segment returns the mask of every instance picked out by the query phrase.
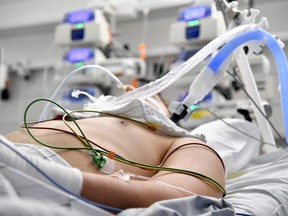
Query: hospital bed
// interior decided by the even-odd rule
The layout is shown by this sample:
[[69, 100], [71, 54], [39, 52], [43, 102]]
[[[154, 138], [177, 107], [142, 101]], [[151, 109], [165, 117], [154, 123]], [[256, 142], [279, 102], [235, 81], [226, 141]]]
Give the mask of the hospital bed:
[[[227, 176], [226, 188], [227, 194], [223, 199], [219, 199], [202, 196], [195, 196], [158, 202], [147, 208], [139, 208], [127, 209], [121, 212], [114, 213], [104, 210], [99, 206], [69, 194], [61, 189], [44, 183], [33, 178], [20, 171], [7, 166], [0, 162], [0, 215], [101, 215], [138, 215], [142, 216], [153, 215], [177, 215], [181, 216], [192, 215], [269, 215], [288, 215], [288, 209], [287, 203], [288, 199], [288, 152], [281, 149], [261, 155], [260, 150], [260, 142], [233, 129], [236, 128], [255, 137], [260, 137], [260, 133], [258, 127], [254, 124], [242, 119], [223, 119], [228, 123], [234, 127], [232, 128], [223, 122], [219, 120], [208, 123], [194, 129], [191, 133], [204, 133], [207, 139], [207, 143], [213, 147], [221, 156], [226, 166]], [[26, 147], [21, 145], [18, 150]]]
[[[181, 216], [192, 215], [204, 216], [213, 215], [242, 215], [246, 216], [255, 215], [288, 215], [288, 159], [287, 148], [280, 148], [263, 153], [263, 144], [260, 138], [264, 134], [260, 124], [252, 123], [242, 119], [223, 119], [204, 124], [192, 130], [190, 134], [204, 134], [208, 144], [214, 148], [223, 159], [226, 169], [227, 178], [226, 187], [227, 194], [222, 200], [205, 196], [194, 196], [157, 202], [147, 208], [137, 208], [127, 209], [119, 212], [115, 210], [83, 199], [72, 194], [60, 187], [52, 187], [2, 163], [0, 157], [0, 215], [88, 215], [117, 215], [121, 216], [138, 215], [142, 216], [155, 215], [177, 215]], [[198, 63], [191, 60], [168, 75], [147, 86], [141, 87], [135, 91], [129, 92], [113, 100], [97, 103], [98, 108], [107, 107], [119, 106], [120, 103], [130, 101], [142, 97], [147, 97], [164, 88], [171, 83], [171, 76], [179, 76], [179, 70], [186, 73], [192, 67]], [[257, 29], [260, 25], [244, 26], [233, 29], [229, 36], [219, 39], [223, 43], [228, 42], [230, 37], [235, 37], [242, 32], [242, 34], [233, 41], [245, 40], [250, 37], [259, 36], [260, 44], [263, 42], [261, 36], [270, 36]], [[214, 74], [218, 73], [216, 64], [210, 62], [203, 72], [215, 69]], [[183, 104], [179, 104], [175, 107], [175, 114], [181, 116], [183, 109]], [[204, 49], [198, 56], [198, 61], [202, 60], [210, 54]], [[217, 80], [201, 92], [204, 96], [210, 90]], [[193, 95], [192, 99], [188, 98], [187, 103], [199, 99], [200, 95]], [[223, 63], [224, 67], [229, 60], [229, 55], [224, 58], [222, 54], [222, 59], [227, 60]], [[281, 72], [286, 73], [282, 78], [286, 80], [287, 71]], [[216, 49], [222, 45], [214, 43]], [[244, 69], [246, 65], [241, 62]], [[284, 68], [287, 70], [287, 62]], [[287, 99], [284, 96], [282, 102]], [[1, 140], [1, 144], [6, 143]], [[217, 65], [224, 70], [222, 66]], [[210, 80], [214, 80], [213, 76]], [[19, 148], [27, 148], [23, 146]]]

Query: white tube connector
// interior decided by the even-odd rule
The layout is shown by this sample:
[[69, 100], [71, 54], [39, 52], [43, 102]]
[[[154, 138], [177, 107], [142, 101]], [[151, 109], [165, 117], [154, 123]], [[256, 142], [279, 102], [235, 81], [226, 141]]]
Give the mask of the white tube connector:
[[204, 99], [204, 98], [215, 86], [218, 83], [225, 73], [231, 61], [231, 57], [230, 55], [223, 63], [221, 67], [218, 71], [215, 72], [210, 68], [206, 66], [201, 71], [190, 86], [188, 95], [183, 102], [189, 109], [191, 105], [195, 104]]
[[97, 99], [88, 93], [84, 91], [82, 91], [78, 89], [76, 91], [76, 89], [72, 91], [71, 94], [72, 97], [76, 98], [80, 97], [78, 96], [81, 95], [81, 94], [86, 96], [93, 102], [95, 102]]

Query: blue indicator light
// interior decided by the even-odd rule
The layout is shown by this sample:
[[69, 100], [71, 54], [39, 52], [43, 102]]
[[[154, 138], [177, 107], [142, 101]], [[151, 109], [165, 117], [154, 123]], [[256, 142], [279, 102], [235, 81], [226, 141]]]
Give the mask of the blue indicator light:
[[194, 20], [203, 18], [211, 15], [211, 7], [207, 5], [200, 5], [196, 6], [192, 6], [184, 9], [179, 12], [178, 22], [179, 21], [188, 22]]
[[198, 107], [194, 104], [190, 106], [190, 110], [193, 111]]
[[74, 11], [66, 14], [64, 19], [64, 23], [74, 24], [83, 23], [91, 21], [95, 19], [95, 15], [93, 10], [77, 10], [79, 11]]
[[65, 57], [65, 60], [71, 63], [75, 63], [84, 62], [89, 60], [93, 58], [94, 58], [95, 54], [94, 55], [94, 50], [89, 48], [78, 48], [68, 51], [68, 52]]

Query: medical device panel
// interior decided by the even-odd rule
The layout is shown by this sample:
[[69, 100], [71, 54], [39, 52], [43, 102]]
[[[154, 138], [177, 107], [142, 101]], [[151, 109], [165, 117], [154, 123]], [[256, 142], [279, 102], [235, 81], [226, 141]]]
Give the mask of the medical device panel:
[[178, 18], [177, 22], [173, 23], [170, 27], [169, 39], [171, 43], [181, 47], [189, 45], [197, 45], [209, 42], [215, 38], [226, 30], [225, 24], [222, 13], [216, 10], [215, 6], [211, 3], [206, 3], [197, 4], [197, 1], [194, 5], [190, 6], [179, 11]]
[[65, 54], [64, 58], [64, 62], [66, 62], [69, 64], [73, 64], [76, 68], [84, 65], [91, 64], [99, 64], [103, 62], [106, 58], [102, 52], [97, 49], [89, 48], [83, 47], [85, 48], [75, 48], [70, 50]]
[[61, 45], [73, 45], [78, 44], [76, 45], [91, 44], [100, 47], [104, 47], [111, 42], [111, 38], [110, 29], [108, 20], [107, 20], [102, 11], [97, 9], [98, 10], [82, 10], [74, 11], [70, 12], [65, 15], [64, 22], [60, 24], [56, 27], [55, 34], [55, 43]]

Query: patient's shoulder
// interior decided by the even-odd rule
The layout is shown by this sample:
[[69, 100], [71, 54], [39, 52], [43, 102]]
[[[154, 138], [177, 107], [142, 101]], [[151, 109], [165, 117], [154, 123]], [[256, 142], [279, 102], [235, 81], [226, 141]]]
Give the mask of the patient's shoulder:
[[207, 145], [206, 142], [198, 138], [194, 137], [182, 137], [174, 139], [171, 147], [184, 144], [187, 143], [187, 144], [189, 143], [193, 144], [194, 142], [195, 144], [198, 143], [205, 145]]
[[[213, 179], [223, 186], [225, 185], [225, 171], [222, 160], [217, 153], [211, 147], [201, 140], [194, 138], [181, 138], [174, 140], [165, 156], [163, 165], [169, 167], [173, 167], [199, 173]], [[189, 184], [190, 190], [194, 191], [199, 194], [212, 196], [217, 197], [221, 197], [223, 194], [218, 190], [213, 190], [216, 188], [211, 187], [204, 182], [198, 182], [195, 178], [187, 177], [187, 175], [183, 175], [175, 174], [175, 176], [171, 175], [170, 174], [170, 178], [173, 178], [173, 181], [178, 181], [178, 184]]]
[[[205, 142], [202, 140], [197, 138], [191, 137], [186, 137], [184, 138], [178, 138], [173, 141], [168, 151], [167, 155], [173, 155], [171, 154], [177, 151], [178, 158], [179, 157], [181, 157], [181, 160], [191, 160], [191, 156], [198, 161], [198, 163], [204, 162], [213, 161], [217, 162], [217, 164], [221, 165], [221, 169], [225, 170], [224, 164], [221, 157], [219, 155], [214, 149]], [[189, 152], [188, 154], [186, 153]]]

